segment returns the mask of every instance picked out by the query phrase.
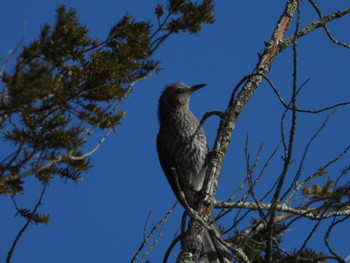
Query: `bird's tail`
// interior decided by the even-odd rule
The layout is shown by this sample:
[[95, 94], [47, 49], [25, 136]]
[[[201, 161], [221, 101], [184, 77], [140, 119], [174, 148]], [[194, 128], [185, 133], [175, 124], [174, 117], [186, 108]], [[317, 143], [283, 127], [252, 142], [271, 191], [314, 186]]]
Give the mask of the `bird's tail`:
[[221, 233], [214, 219], [213, 215], [211, 215], [210, 222], [211, 230], [204, 230], [202, 240], [203, 238], [203, 244], [208, 260], [209, 263], [231, 263], [233, 258], [231, 252], [222, 242], [223, 238], [222, 239]]

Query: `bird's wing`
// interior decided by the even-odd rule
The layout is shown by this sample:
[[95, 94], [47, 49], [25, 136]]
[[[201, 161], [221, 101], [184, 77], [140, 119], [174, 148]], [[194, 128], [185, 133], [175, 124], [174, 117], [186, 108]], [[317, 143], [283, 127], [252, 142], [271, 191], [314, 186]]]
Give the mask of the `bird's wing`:
[[172, 167], [175, 168], [175, 165], [174, 158], [167, 149], [161, 146], [161, 145], [165, 145], [161, 143], [162, 138], [158, 133], [157, 140], [157, 151], [161, 166], [163, 170], [172, 189], [178, 200], [181, 200], [179, 194], [180, 194], [176, 180], [174, 171], [171, 170]]

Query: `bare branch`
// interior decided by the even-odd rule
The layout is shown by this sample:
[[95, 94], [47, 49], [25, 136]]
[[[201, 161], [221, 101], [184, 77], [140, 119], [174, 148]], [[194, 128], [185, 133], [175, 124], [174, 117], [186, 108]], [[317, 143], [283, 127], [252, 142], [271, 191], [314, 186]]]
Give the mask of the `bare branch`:
[[212, 159], [208, 172], [210, 178], [215, 178], [209, 182], [208, 187], [209, 191], [208, 196], [215, 196], [215, 193], [217, 185], [216, 183], [219, 177], [225, 154], [236, 122], [244, 107], [255, 91], [261, 82], [263, 77], [258, 74], [265, 74], [269, 69], [277, 52], [277, 48], [286, 31], [295, 12], [299, 1], [293, 0], [289, 0], [286, 5], [285, 9], [273, 33], [269, 42], [264, 51], [258, 64], [251, 75], [242, 79], [241, 84], [246, 80], [246, 82], [237, 96], [234, 95], [240, 85], [237, 85], [232, 95], [226, 111], [223, 116], [219, 127], [218, 134], [214, 144], [214, 149], [215, 155]]
[[176, 237], [171, 243], [165, 254], [163, 261], [163, 263], [167, 263], [169, 257], [172, 250], [175, 246], [177, 242], [179, 242], [182, 238], [184, 234], [182, 233]]
[[179, 200], [184, 207], [186, 211], [186, 212], [190, 217], [192, 219], [197, 221], [202, 224], [202, 226], [206, 228], [206, 229], [210, 229], [210, 227], [204, 220], [193, 208], [189, 206], [185, 197], [185, 195], [181, 188], [178, 178], [175, 168], [172, 167], [171, 170], [175, 179], [177, 190], [177, 191], [179, 194], [178, 198], [181, 200]]
[[[260, 178], [259, 176], [254, 182], [253, 184], [252, 179], [252, 175], [255, 168], [260, 158], [261, 151], [262, 149], [262, 145], [260, 145], [256, 159], [253, 165], [251, 167], [249, 158], [250, 156], [248, 153], [248, 137], [247, 137], [245, 149], [247, 166], [247, 176], [249, 184], [249, 189], [246, 194], [246, 197], [250, 193], [253, 199], [258, 206], [259, 208], [259, 203], [258, 199], [255, 194], [254, 190], [254, 186], [256, 185]], [[267, 223], [267, 219], [262, 210], [263, 209], [258, 209], [259, 214], [262, 219], [263, 223]], [[241, 198], [244, 200], [247, 198], [243, 198]]]
[[320, 220], [318, 220], [304, 241], [297, 254], [296, 255], [298, 259], [300, 257], [300, 253], [304, 250], [307, 244], [313, 235], [316, 231], [322, 221]]
[[283, 40], [281, 40], [278, 52], [281, 52], [289, 46], [293, 44], [296, 39], [298, 39], [319, 28], [322, 27], [331, 21], [342, 17], [350, 13], [350, 7], [338, 11], [325, 17], [322, 17], [321, 19], [313, 21], [313, 22], [299, 31], [295, 34]]
[[321, 167], [313, 174], [309, 176], [304, 180], [301, 182], [297, 184], [296, 183], [295, 189], [296, 191], [300, 189], [305, 183], [312, 179], [325, 173], [327, 168], [336, 162], [345, 155], [350, 148], [350, 145], [349, 145], [337, 156], [332, 160], [325, 165]]
[[[318, 113], [336, 108], [342, 106], [349, 105], [350, 103], [350, 102], [343, 102], [334, 105], [319, 109], [320, 110], [308, 110], [296, 108], [295, 110], [298, 112], [309, 113]], [[288, 110], [293, 110], [283, 99], [278, 90], [271, 80], [265, 75], [262, 75], [264, 79], [268, 82], [277, 96], [282, 105]]]
[[157, 237], [146, 252], [144, 254], [138, 262], [139, 263], [143, 262], [143, 261], [151, 252], [155, 246], [159, 241], [163, 233], [164, 227], [164, 221], [161, 225], [161, 228]]
[[[350, 48], [350, 45], [346, 43], [342, 42], [339, 41], [334, 38], [331, 34], [325, 23], [323, 26], [323, 27], [327, 35], [333, 43], [346, 47], [346, 48]], [[320, 19], [324, 18], [323, 17], [321, 10], [319, 8], [316, 3], [312, 0], [308, 0], [310, 3], [314, 8], [319, 16]]]
[[[305, 160], [308, 153], [310, 147], [313, 142], [316, 138], [326, 126], [326, 125], [331, 117], [335, 112], [330, 113], [332, 114], [327, 115], [327, 116], [322, 124], [318, 130], [314, 133], [305, 147], [305, 149], [299, 165], [298, 171], [297, 171], [295, 176], [290, 186], [286, 191], [284, 195], [280, 196], [282, 201], [285, 197], [291, 190], [296, 184], [297, 180], [299, 180], [303, 166]], [[297, 190], [296, 191], [296, 187], [292, 192], [287, 198], [284, 203], [287, 204], [288, 204], [291, 198], [293, 197]]]
[[196, 130], [193, 135], [193, 139], [195, 137], [199, 130], [203, 125], [208, 118], [212, 116], [216, 116], [215, 115], [220, 117], [221, 119], [223, 114], [221, 111], [209, 111], [211, 112], [206, 112], [202, 118]]
[[[144, 236], [143, 241], [131, 261], [131, 263], [135, 262], [144, 248], [146, 244], [147, 244], [154, 233], [158, 228], [158, 227], [162, 225], [162, 229], [163, 229], [165, 223], [175, 208], [178, 203], [179, 202], [175, 202], [175, 203], [169, 210], [161, 220], [155, 225], [147, 236]], [[162, 234], [162, 230], [161, 230], [156, 239], [153, 243], [149, 250], [146, 251], [142, 257], [138, 262], [141, 262], [144, 258], [146, 256], [150, 253], [154, 246], [159, 240]]]
[[[287, 112], [288, 114], [288, 109], [287, 110], [286, 108], [281, 117], [281, 133], [282, 143], [284, 150], [286, 156], [287, 151], [287, 147], [286, 142], [284, 128], [284, 122]], [[306, 85], [309, 81], [311, 79], [308, 79], [302, 83], [298, 89], [296, 93], [296, 96], [299, 95], [299, 94], [304, 87], [306, 87]], [[291, 105], [292, 101], [290, 101], [288, 105], [288, 107]]]
[[220, 111], [209, 111], [211, 112], [206, 112], [202, 118], [200, 122], [200, 123], [199, 127], [201, 127], [209, 117], [214, 116], [215, 116], [215, 115], [220, 117], [221, 118], [223, 113]]
[[[211, 214], [211, 200], [215, 195], [224, 159], [234, 127], [243, 109], [263, 79], [259, 74], [265, 74], [269, 70], [274, 59], [277, 54], [279, 44], [288, 28], [299, 3], [299, 0], [288, 0], [285, 6], [285, 9], [278, 22], [269, 42], [260, 58], [260, 60], [252, 73], [248, 78], [238, 95], [236, 97], [235, 93], [240, 85], [237, 85], [232, 94], [231, 99], [227, 108], [221, 119], [216, 139], [214, 144], [212, 157], [210, 159], [208, 166], [206, 178], [203, 187], [206, 191], [205, 197], [199, 202], [197, 210], [207, 214]], [[195, 224], [189, 224], [188, 233], [194, 233], [200, 231]], [[186, 258], [186, 252], [181, 249], [179, 256], [180, 257]]]
[[151, 217], [152, 211], [150, 211], [148, 215], [144, 226], [143, 237], [145, 240], [147, 236], [147, 229], [150, 218]]
[[331, 247], [329, 243], [329, 237], [333, 228], [338, 224], [344, 221], [350, 217], [349, 214], [348, 216], [337, 221], [336, 222], [336, 218], [334, 218], [332, 223], [329, 227], [324, 237], [324, 241], [327, 247], [331, 254], [333, 254], [338, 261], [338, 262], [345, 263], [346, 263], [344, 259], [337, 254]]
[[91, 151], [85, 153], [85, 154], [78, 156], [73, 155], [69, 155], [68, 158], [72, 160], [81, 160], [86, 158], [91, 155], [95, 153], [104, 142], [113, 130], [112, 128], [109, 128], [108, 132], [104, 135]]
[[[296, 129], [296, 123], [297, 115], [296, 108], [297, 86], [297, 44], [295, 39], [293, 46], [293, 79], [292, 104], [292, 115], [291, 126], [289, 136], [289, 141], [288, 148], [284, 157], [284, 162], [283, 169], [279, 178], [277, 186], [271, 202], [272, 205], [269, 214], [270, 218], [267, 227], [267, 245], [265, 258], [266, 262], [272, 262], [272, 256], [273, 229], [276, 212], [276, 208], [279, 202], [280, 194], [292, 160], [293, 149]], [[300, 20], [300, 8], [298, 3], [297, 8], [297, 22], [295, 31], [297, 32], [299, 30]]]
[[[283, 204], [282, 205], [278, 204], [276, 207], [276, 211], [287, 213], [294, 216], [301, 216], [312, 220], [316, 220], [335, 217], [340, 216], [345, 216], [350, 215], [350, 205], [344, 205], [340, 208], [339, 206], [333, 207], [321, 208], [322, 212], [317, 212], [321, 207], [307, 207], [293, 208]], [[228, 208], [232, 209], [237, 208], [252, 210], [258, 211], [260, 209], [268, 211], [272, 209], [272, 204], [268, 203], [261, 203], [257, 204], [256, 202], [234, 202], [230, 203], [221, 201], [215, 201], [215, 208]], [[325, 213], [325, 209], [327, 213]]]

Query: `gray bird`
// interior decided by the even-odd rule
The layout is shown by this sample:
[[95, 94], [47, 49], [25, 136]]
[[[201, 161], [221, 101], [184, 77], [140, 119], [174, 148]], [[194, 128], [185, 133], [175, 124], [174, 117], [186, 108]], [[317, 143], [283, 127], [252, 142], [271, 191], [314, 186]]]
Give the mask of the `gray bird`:
[[202, 187], [205, 174], [204, 163], [208, 151], [207, 140], [203, 129], [199, 126], [199, 122], [189, 109], [189, 103], [191, 94], [206, 84], [201, 84], [190, 87], [181, 83], [175, 83], [166, 87], [159, 100], [159, 107], [158, 111], [160, 128], [157, 139], [157, 149], [161, 165], [173, 191], [180, 201], [178, 187], [175, 177], [177, 175], [180, 188], [184, 193], [187, 201], [190, 206], [194, 205], [196, 194]]
[[[184, 206], [180, 197], [180, 189], [184, 194], [188, 205], [192, 207], [196, 202], [197, 193], [201, 190], [205, 176], [205, 159], [208, 152], [208, 148], [206, 136], [196, 117], [189, 109], [189, 103], [192, 93], [205, 86], [205, 84], [201, 84], [190, 87], [182, 83], [173, 83], [166, 87], [160, 97], [159, 104], [158, 113], [160, 128], [157, 138], [157, 149], [160, 162], [163, 170], [173, 191], [180, 202]], [[215, 235], [222, 236], [212, 217], [212, 223], [213, 231], [217, 233], [214, 235], [207, 230], [205, 230], [202, 237], [203, 245], [209, 259], [210, 263], [227, 262], [232, 262], [224, 256], [229, 254], [228, 250], [216, 240]]]

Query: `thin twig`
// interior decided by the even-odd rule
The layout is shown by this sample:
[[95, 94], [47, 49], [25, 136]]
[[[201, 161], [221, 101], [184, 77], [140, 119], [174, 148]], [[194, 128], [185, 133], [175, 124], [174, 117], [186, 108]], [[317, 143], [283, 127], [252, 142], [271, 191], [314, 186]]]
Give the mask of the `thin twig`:
[[[295, 109], [297, 112], [310, 113], [314, 114], [324, 112], [322, 111], [326, 111], [342, 106], [349, 105], [350, 103], [350, 102], [343, 102], [334, 105], [319, 109], [320, 110], [309, 110], [301, 109], [297, 108]], [[270, 85], [277, 96], [282, 105], [288, 110], [294, 110], [287, 104], [286, 104], [281, 95], [276, 87], [273, 83], [266, 75], [260, 74]]]
[[[227, 202], [231, 202], [238, 194], [244, 187], [246, 184], [248, 179], [246, 177], [242, 183], [241, 183], [237, 189], [226, 201]], [[233, 210], [227, 209], [229, 210], [222, 209], [219, 213], [215, 218], [216, 221], [220, 219], [220, 218], [224, 216], [231, 211]]]
[[143, 261], [151, 252], [155, 246], [159, 241], [163, 233], [165, 224], [164, 221], [161, 225], [161, 227], [159, 231], [159, 233], [157, 237], [153, 242], [149, 248], [143, 255], [138, 262], [139, 263], [143, 262]]
[[340, 154], [330, 161], [325, 165], [321, 166], [316, 172], [309, 176], [304, 180], [301, 182], [297, 184], [296, 189], [299, 190], [304, 184], [312, 179], [321, 175], [325, 173], [327, 168], [336, 162], [346, 154], [350, 149], [350, 145], [348, 145]]
[[323, 220], [318, 220], [315, 225], [314, 225], [312, 229], [305, 240], [304, 241], [302, 245], [297, 253], [297, 257], [299, 257], [302, 252], [305, 248], [307, 244], [316, 231], [322, 221]]
[[[263, 145], [260, 145], [256, 159], [253, 165], [251, 167], [249, 162], [250, 162], [249, 158], [250, 156], [248, 152], [248, 136], [247, 136], [245, 149], [247, 166], [247, 175], [249, 186], [247, 193], [250, 193], [253, 199], [258, 206], [259, 207], [258, 211], [261, 219], [262, 219], [263, 223], [267, 223], [267, 221], [266, 217], [263, 212], [261, 208], [260, 210], [258, 198], [256, 196], [254, 191], [254, 187], [257, 182], [256, 179], [253, 184], [252, 179], [252, 175], [260, 157], [261, 152], [262, 148]], [[246, 198], [242, 199], [245, 200]]]
[[[278, 149], [281, 143], [279, 143], [270, 155], [267, 161], [265, 162], [264, 167], [263, 167], [255, 181], [254, 185], [258, 182], [264, 173], [265, 169], [266, 169], [273, 158], [277, 152]], [[226, 234], [229, 230], [230, 231], [239, 224], [239, 222], [243, 220], [251, 211], [248, 211], [242, 216], [238, 219], [238, 215], [240, 211], [239, 209], [234, 219], [234, 224], [227, 230], [225, 232]], [[260, 200], [261, 203], [269, 194], [274, 188], [274, 187], [277, 182], [276, 182], [270, 191], [267, 192]], [[232, 209], [227, 209], [224, 213], [220, 214], [220, 218], [221, 217], [226, 214], [230, 211], [234, 210]], [[243, 197], [237, 202], [241, 202], [244, 201]], [[233, 200], [230, 200], [226, 202], [229, 202]], [[261, 224], [262, 222], [258, 223], [256, 224]], [[248, 180], [247, 178], [244, 180]]]
[[338, 224], [346, 220], [350, 217], [350, 215], [347, 216], [337, 221], [336, 220], [335, 222], [336, 218], [334, 218], [332, 223], [329, 227], [324, 237], [324, 241], [330, 253], [334, 255], [338, 261], [338, 262], [345, 263], [346, 263], [344, 259], [337, 254], [331, 247], [329, 243], [329, 237], [333, 228]]
[[350, 13], [350, 7], [343, 9], [317, 20], [314, 21], [299, 31], [295, 34], [287, 38], [280, 41], [278, 52], [281, 52], [289, 46], [293, 44], [295, 40], [300, 38], [312, 32], [321, 27], [322, 27], [331, 21], [342, 17]]
[[182, 233], [176, 237], [171, 243], [165, 254], [163, 259], [163, 263], [167, 263], [169, 257], [171, 252], [177, 243], [183, 238], [184, 234], [185, 233]]
[[[282, 143], [284, 150], [286, 156], [287, 148], [285, 140], [284, 125], [284, 121], [285, 117], [288, 112], [288, 109], [287, 110], [286, 108], [281, 117], [281, 131]], [[302, 90], [307, 84], [310, 80], [310, 78], [309, 78], [301, 84], [296, 93], [297, 97]], [[291, 100], [288, 104], [288, 107], [291, 105], [292, 101]]]
[[199, 131], [200, 129], [204, 124], [207, 119], [212, 116], [219, 116], [220, 118], [221, 119], [223, 115], [224, 114], [220, 111], [208, 111], [210, 112], [206, 112], [202, 118], [192, 137], [192, 138], [196, 138], [195, 137]]
[[[292, 157], [294, 142], [296, 127], [296, 120], [297, 116], [296, 111], [297, 82], [297, 44], [295, 39], [293, 46], [293, 80], [292, 103], [292, 116], [290, 132], [288, 149], [284, 159], [284, 164], [282, 172], [278, 180], [277, 186], [271, 202], [271, 209], [269, 214], [270, 218], [267, 227], [267, 245], [265, 259], [266, 262], [272, 262], [272, 256], [273, 229], [276, 212], [276, 208], [279, 202], [280, 194], [292, 160]], [[297, 22], [295, 32], [298, 32], [299, 27], [300, 23], [300, 6], [297, 2]]]
[[147, 235], [147, 228], [152, 212], [153, 211], [150, 211], [147, 217], [144, 227], [143, 235], [143, 239], [146, 239]]
[[86, 158], [91, 155], [95, 153], [104, 142], [113, 130], [113, 128], [109, 128], [107, 133], [102, 137], [92, 150], [90, 150], [90, 151], [78, 156], [72, 154], [68, 156], [69, 159], [74, 160], [81, 160]]
[[216, 116], [215, 115], [220, 117], [221, 118], [222, 118], [222, 114], [224, 114], [220, 111], [208, 111], [210, 112], [206, 112], [202, 118], [200, 122], [200, 123], [199, 127], [203, 126], [203, 125], [208, 118], [212, 116]]
[[[332, 207], [330, 206], [322, 209], [322, 213], [317, 213], [321, 208], [319, 207], [305, 207], [293, 208], [288, 206], [284, 204], [278, 204], [276, 207], [276, 211], [290, 214], [296, 216], [301, 216], [307, 218], [311, 220], [316, 220], [335, 217], [340, 216], [345, 216], [350, 215], [350, 205], [345, 205], [342, 207], [336, 206]], [[258, 211], [260, 209], [268, 211], [272, 209], [272, 203], [262, 203], [260, 202], [257, 206], [256, 202], [233, 202], [229, 203], [221, 201], [215, 201], [215, 208], [245, 209]], [[327, 213], [323, 213], [326, 211]]]
[[[299, 165], [298, 171], [297, 171], [295, 176], [290, 186], [286, 191], [284, 195], [281, 196], [281, 200], [283, 200], [288, 193], [290, 192], [294, 185], [295, 187], [296, 185], [297, 180], [298, 181], [301, 174], [302, 168], [310, 147], [312, 143], [321, 132], [326, 126], [327, 123], [331, 117], [335, 112], [336, 111], [334, 111], [326, 117], [324, 121], [320, 127], [312, 136], [305, 147], [303, 155]], [[296, 191], [293, 191], [287, 198], [284, 203], [288, 204], [288, 203], [290, 200], [294, 195]]]
[[31, 213], [25, 224], [19, 232], [16, 237], [8, 253], [7, 259], [6, 262], [9, 263], [11, 262], [11, 257], [12, 259], [13, 252], [18, 242], [27, 228], [31, 222], [36, 212], [41, 204], [42, 200], [46, 190], [46, 188], [48, 184], [46, 183], [45, 183], [42, 191], [38, 201]]
[[192, 219], [198, 221], [201, 225], [207, 229], [210, 229], [210, 227], [200, 215], [191, 207], [189, 205], [185, 197], [185, 195], [181, 188], [177, 174], [176, 169], [173, 167], [171, 167], [171, 170], [176, 183], [177, 191], [179, 193], [178, 197], [180, 202], [184, 207], [187, 213], [190, 217]]
[[[175, 203], [169, 210], [162, 219], [158, 221], [156, 225], [154, 226], [150, 232], [146, 237], [147, 238], [143, 238], [143, 240], [139, 248], [135, 254], [131, 261], [131, 263], [135, 262], [144, 248], [154, 233], [158, 228], [161, 224], [164, 225], [168, 218], [175, 208], [178, 203], [179, 202], [175, 202]], [[160, 236], [159, 234], [158, 237], [156, 240], [159, 240]], [[151, 251], [147, 251], [146, 254], [147, 252], [149, 253]]]
[[[335, 39], [330, 32], [326, 24], [324, 24], [323, 27], [327, 35], [332, 42], [338, 45], [348, 48], [350, 48], [350, 45], [344, 42], [341, 42]], [[319, 8], [316, 3], [312, 0], [308, 0], [310, 3], [314, 8], [319, 16], [320, 19], [324, 18], [323, 17], [321, 10]]]

